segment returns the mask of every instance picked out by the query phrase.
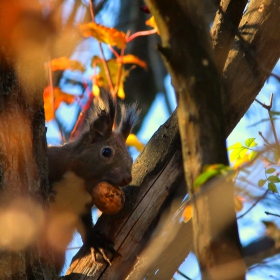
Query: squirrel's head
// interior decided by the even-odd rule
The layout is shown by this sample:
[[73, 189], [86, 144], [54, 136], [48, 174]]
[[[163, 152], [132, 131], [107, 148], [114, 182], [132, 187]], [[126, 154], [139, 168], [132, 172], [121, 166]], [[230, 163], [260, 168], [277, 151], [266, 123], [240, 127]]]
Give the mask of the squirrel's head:
[[94, 186], [101, 181], [106, 181], [115, 186], [123, 186], [128, 185], [131, 181], [132, 158], [128, 152], [126, 145], [126, 140], [131, 131], [138, 119], [139, 111], [136, 104], [128, 105], [121, 105], [121, 120], [118, 127], [114, 129], [116, 107], [115, 103], [110, 94], [106, 90], [101, 90], [100, 99], [90, 112], [86, 122], [86, 126], [81, 136], [72, 143], [73, 147], [73, 155], [71, 165], [71, 169], [78, 175], [86, 179], [88, 191], [91, 192]]

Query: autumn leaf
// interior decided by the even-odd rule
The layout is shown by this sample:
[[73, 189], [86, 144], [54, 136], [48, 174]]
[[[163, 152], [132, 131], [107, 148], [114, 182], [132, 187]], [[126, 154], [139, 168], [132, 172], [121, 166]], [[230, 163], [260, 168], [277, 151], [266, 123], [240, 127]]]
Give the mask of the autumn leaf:
[[51, 86], [47, 86], [49, 87], [46, 87], [43, 93], [44, 105], [45, 114], [45, 118], [47, 122], [55, 118], [55, 112], [58, 108], [61, 102], [65, 102], [66, 104], [70, 104], [74, 102], [75, 100], [75, 96], [65, 93], [60, 90], [60, 88], [56, 87], [51, 90]]
[[126, 141], [127, 146], [131, 146], [135, 147], [140, 153], [143, 150], [144, 146], [144, 144], [140, 141], [139, 140], [135, 134], [129, 134], [129, 135]]
[[156, 23], [154, 16], [153, 16], [145, 22], [145, 24], [151, 27], [156, 30], [158, 34], [159, 34], [159, 33]]
[[[93, 84], [99, 87], [103, 87], [108, 90], [110, 90], [109, 84], [107, 78], [105, 69], [101, 59], [100, 58], [95, 56], [92, 60], [92, 62], [93, 66], [97, 66], [100, 70], [99, 73], [93, 76]], [[106, 61], [110, 74], [113, 86], [115, 87], [118, 81], [119, 77], [119, 67], [122, 67], [117, 61], [116, 59], [111, 59], [107, 61]], [[121, 72], [120, 82], [119, 83], [118, 96], [123, 100], [125, 96], [123, 88], [124, 88], [123, 85], [127, 76], [129, 75], [130, 71], [123, 68]], [[93, 92], [96, 92], [97, 90], [93, 88]]]
[[83, 24], [79, 24], [79, 28], [81, 32], [84, 37], [93, 37], [99, 41], [108, 44], [112, 46], [115, 46], [121, 49], [126, 47], [126, 34], [114, 28], [109, 28], [105, 26], [92, 22], [89, 23]]
[[61, 58], [56, 58], [51, 60], [51, 62], [46, 64], [46, 67], [49, 67], [51, 64], [51, 69], [52, 71], [65, 70], [70, 70], [75, 71], [75, 70], [83, 72], [85, 71], [85, 68], [79, 61], [70, 59], [66, 57], [59, 57]]
[[147, 68], [147, 66], [146, 62], [140, 59], [136, 56], [131, 54], [130, 54], [123, 56], [124, 57], [118, 59], [117, 61], [120, 62], [121, 60], [123, 64], [135, 64], [143, 68]]
[[187, 205], [182, 215], [184, 223], [187, 223], [192, 217], [192, 209], [191, 205]]

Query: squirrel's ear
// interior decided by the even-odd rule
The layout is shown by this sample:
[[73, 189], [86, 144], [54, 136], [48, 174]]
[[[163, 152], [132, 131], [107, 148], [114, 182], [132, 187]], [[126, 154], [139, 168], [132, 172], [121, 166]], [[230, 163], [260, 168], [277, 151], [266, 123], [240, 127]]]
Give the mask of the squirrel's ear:
[[100, 137], [104, 137], [108, 136], [112, 131], [113, 126], [115, 118], [115, 103], [110, 93], [101, 87], [99, 97], [94, 99], [89, 116], [87, 120], [89, 125], [89, 131], [92, 137], [92, 142], [97, 141]]
[[95, 120], [94, 119], [90, 125], [90, 134], [91, 134], [93, 138], [97, 138], [109, 136], [111, 134], [112, 130], [112, 122], [110, 116], [110, 115], [105, 112], [103, 113], [105, 114], [100, 114]]
[[141, 111], [137, 109], [138, 105], [137, 103], [133, 103], [132, 105], [127, 106], [123, 104], [120, 105], [121, 111], [121, 116], [122, 114], [121, 121], [119, 127], [119, 131], [124, 138], [125, 139], [127, 139], [128, 136], [131, 132], [133, 128], [137, 122], [139, 117], [140, 112]]

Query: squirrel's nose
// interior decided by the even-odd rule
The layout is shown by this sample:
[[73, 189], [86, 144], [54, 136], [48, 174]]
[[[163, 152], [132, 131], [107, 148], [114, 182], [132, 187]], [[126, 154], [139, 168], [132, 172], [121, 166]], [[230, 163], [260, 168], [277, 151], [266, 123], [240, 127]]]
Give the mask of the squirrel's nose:
[[132, 180], [132, 176], [130, 176], [132, 175], [128, 176], [124, 178], [123, 178], [122, 182], [124, 186], [129, 184]]

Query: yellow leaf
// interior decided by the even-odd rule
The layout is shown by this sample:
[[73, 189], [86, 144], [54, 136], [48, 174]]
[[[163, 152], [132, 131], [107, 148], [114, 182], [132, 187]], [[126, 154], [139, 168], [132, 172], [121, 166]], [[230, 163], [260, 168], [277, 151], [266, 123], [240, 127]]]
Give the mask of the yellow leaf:
[[[130, 54], [123, 56], [122, 61], [125, 64], [135, 64], [143, 68], [147, 68], [147, 66], [146, 62], [138, 58], [138, 57], [131, 54]], [[121, 59], [120, 57], [119, 61]]]
[[125, 98], [125, 94], [123, 86], [123, 84], [122, 82], [119, 86], [117, 95], [118, 95], [119, 98], [123, 100]]
[[154, 16], [153, 16], [144, 23], [149, 26], [150, 26], [156, 30], [158, 34], [159, 34], [159, 33], [155, 20]]
[[191, 205], [187, 205], [182, 215], [183, 219], [184, 222], [186, 223], [191, 220], [192, 216], [192, 209]]
[[85, 67], [78, 61], [76, 60], [72, 60], [66, 57], [59, 57], [61, 58], [56, 58], [51, 60], [51, 63], [48, 63], [47, 63], [46, 67], [49, 67], [50, 65], [51, 64], [51, 69], [52, 71], [63, 70], [68, 70], [66, 69], [73, 70], [73, 71], [76, 70], [83, 72], [85, 71]]
[[100, 88], [95, 84], [93, 84], [92, 91], [94, 96], [99, 97], [100, 93]]
[[[104, 66], [102, 60], [98, 57], [94, 57], [92, 60], [92, 65], [96, 65], [100, 70], [98, 74], [94, 76], [93, 77], [93, 82], [96, 86], [100, 87], [104, 87], [105, 89], [110, 90], [109, 84], [107, 78]], [[109, 70], [113, 86], [114, 87], [115, 87], [118, 81], [119, 77], [119, 71], [120, 63], [118, 63], [116, 59], [111, 59], [106, 62]], [[121, 78], [120, 76], [118, 95], [121, 99], [124, 99], [125, 95], [124, 93], [123, 84], [127, 76], [129, 75], [130, 71], [123, 68], [121, 72]]]
[[239, 196], [234, 196], [234, 204], [235, 212], [238, 212], [242, 210], [243, 208], [243, 198]]
[[236, 160], [233, 165], [233, 168], [236, 169], [237, 169], [250, 162], [249, 155], [250, 154], [246, 154], [245, 156], [241, 158]]
[[90, 23], [84, 24], [79, 24], [79, 28], [83, 36], [88, 37], [92, 36], [93, 37], [99, 41], [105, 43], [110, 44], [108, 45], [119, 47], [117, 48], [121, 49], [126, 47], [126, 34], [114, 28], [109, 28], [105, 26], [91, 22]]
[[126, 143], [128, 146], [132, 146], [135, 147], [140, 153], [143, 150], [144, 146], [144, 144], [138, 140], [137, 136], [134, 134], [129, 134], [128, 139], [127, 137]]

